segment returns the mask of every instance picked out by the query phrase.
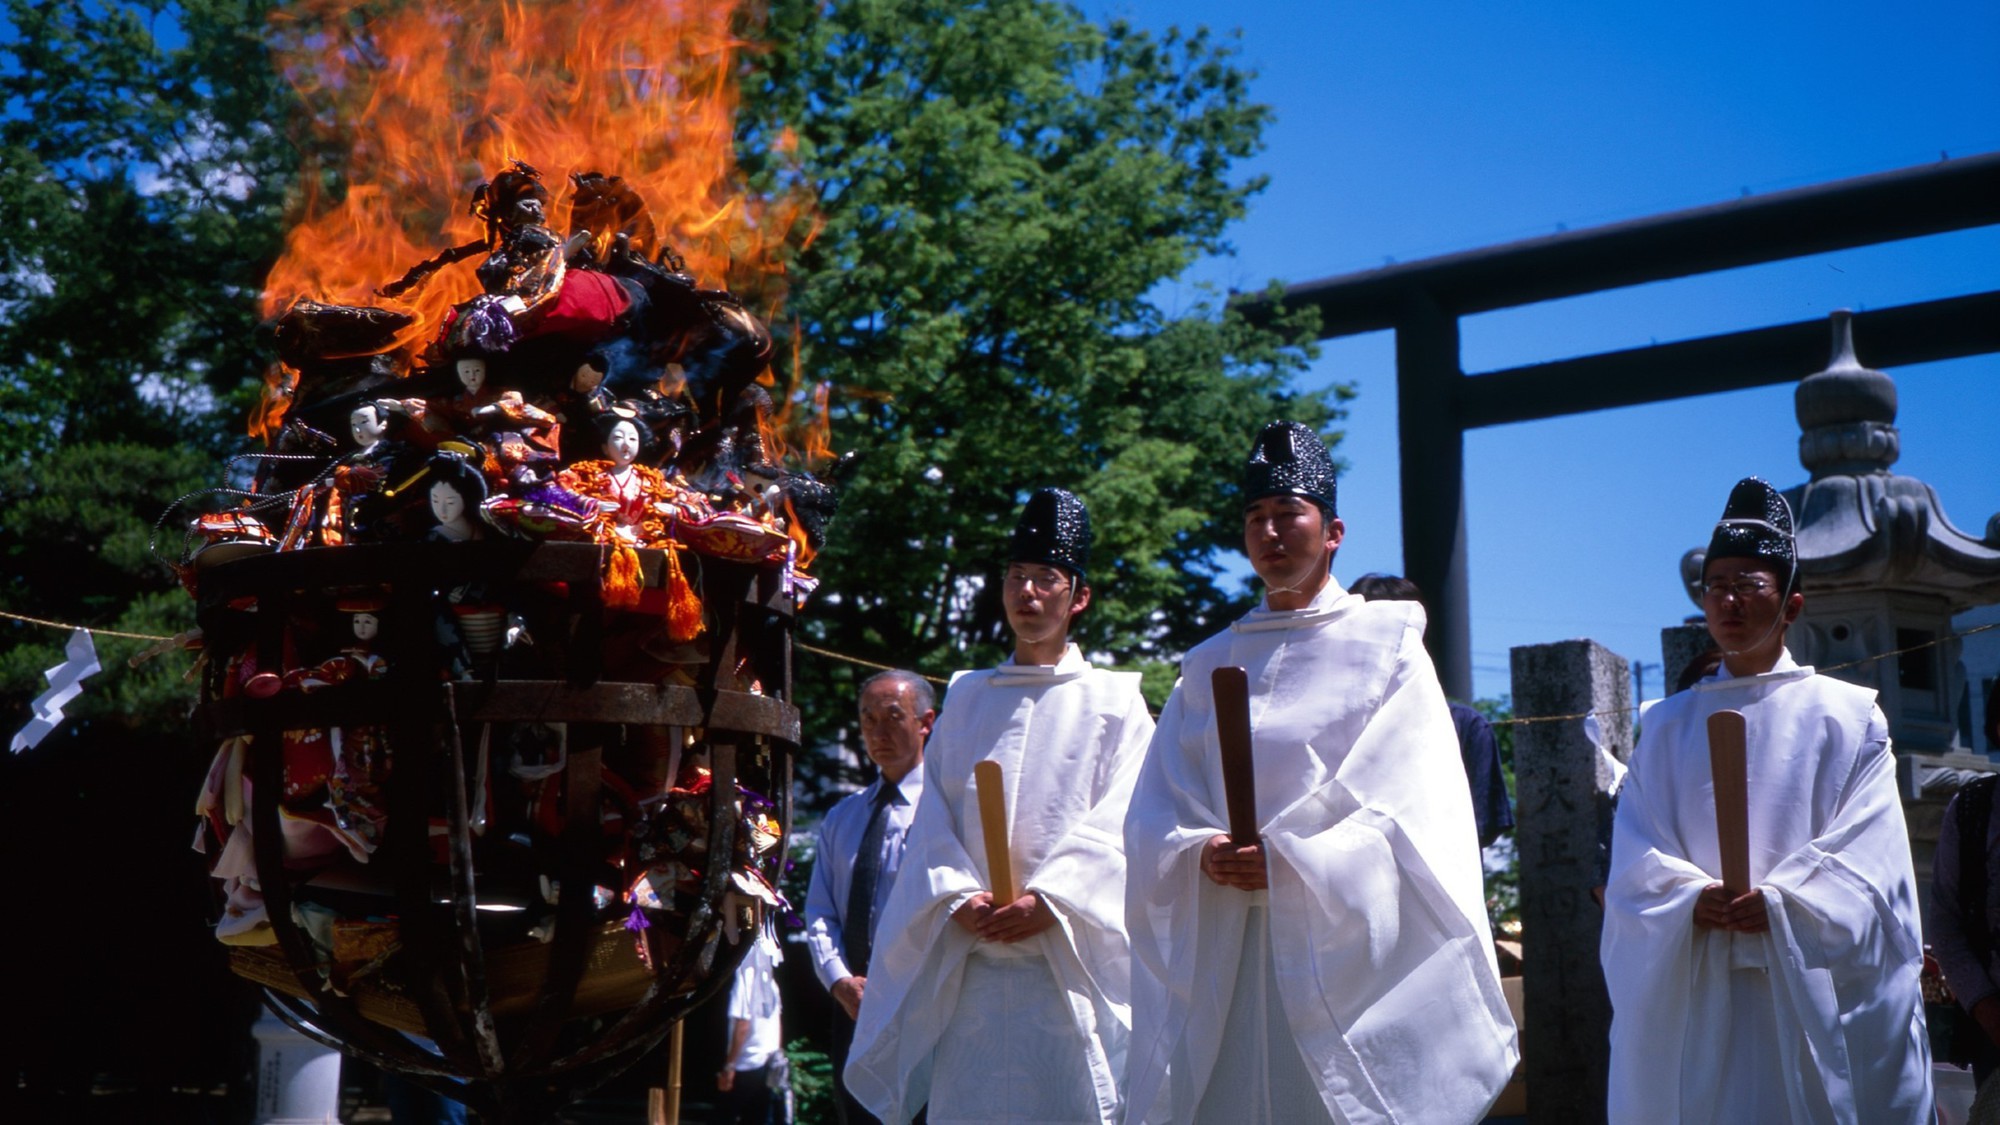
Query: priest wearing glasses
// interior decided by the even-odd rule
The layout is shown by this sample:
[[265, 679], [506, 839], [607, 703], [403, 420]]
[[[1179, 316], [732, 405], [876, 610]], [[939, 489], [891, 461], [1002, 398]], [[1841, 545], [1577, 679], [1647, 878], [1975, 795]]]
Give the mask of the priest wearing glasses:
[[[1619, 801], [1600, 953], [1614, 1011], [1608, 1113], [1615, 1122], [1916, 1124], [1933, 1120], [1929, 1054], [1919, 983], [1922, 955], [1912, 858], [1884, 716], [1872, 692], [1798, 665], [1785, 648], [1786, 633], [1803, 609], [1792, 513], [1783, 497], [1766, 482], [1750, 477], [1734, 486], [1703, 560], [1703, 610], [1723, 660], [1716, 673], [1650, 709]], [[1741, 713], [1746, 746], [1741, 787], [1747, 794], [1747, 887], [1725, 888], [1707, 720], [1724, 710]]]
[[[1515, 1031], [1501, 991], [1484, 900], [1478, 842], [1454, 724], [1423, 642], [1424, 614], [1418, 603], [1368, 600], [1343, 590], [1329, 571], [1346, 529], [1336, 515], [1334, 465], [1318, 435], [1300, 424], [1274, 421], [1259, 434], [1244, 469], [1241, 513], [1246, 553], [1266, 592], [1261, 605], [1188, 653], [1141, 771], [1126, 822], [1128, 925], [1135, 955], [1127, 1121], [1241, 1125], [1383, 1122], [1465, 1125], [1483, 1118], [1516, 1064]], [[1255, 843], [1231, 842], [1211, 674], [1219, 667], [1242, 667], [1247, 677], [1254, 787]]]
[[[929, 1125], [1009, 1122], [1039, 1125], [1112, 1125], [1123, 1120], [1120, 1086], [1129, 1022], [1122, 826], [1133, 779], [1154, 728], [1135, 673], [1096, 668], [1070, 639], [1071, 626], [1093, 601], [1088, 576], [1092, 526], [1082, 502], [1066, 491], [1048, 487], [1030, 497], [1014, 532], [1002, 580], [1004, 610], [1014, 641], [1013, 657], [994, 668], [959, 673], [952, 681], [924, 763], [926, 795], [908, 839], [903, 871], [884, 913], [872, 978], [846, 1077], [850, 1090], [886, 1122], [902, 1125], [927, 1103]], [[1007, 857], [1019, 881], [1007, 896], [994, 893], [988, 826], [987, 763], [998, 763]]]

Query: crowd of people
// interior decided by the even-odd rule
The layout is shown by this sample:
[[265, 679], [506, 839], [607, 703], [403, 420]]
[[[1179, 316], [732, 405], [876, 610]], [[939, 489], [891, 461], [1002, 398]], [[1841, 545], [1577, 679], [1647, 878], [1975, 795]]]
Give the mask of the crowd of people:
[[[1516, 1069], [1519, 1037], [1502, 989], [1482, 888], [1481, 847], [1513, 824], [1491, 732], [1475, 711], [1446, 700], [1423, 642], [1425, 615], [1408, 583], [1374, 575], [1343, 589], [1331, 566], [1343, 536], [1331, 457], [1311, 429], [1277, 421], [1257, 435], [1241, 480], [1244, 549], [1266, 593], [1260, 605], [1191, 650], [1156, 723], [1133, 674], [1095, 667], [1069, 636], [1093, 600], [1090, 517], [1075, 495], [1044, 488], [1024, 506], [1001, 577], [1012, 659], [953, 677], [942, 710], [921, 675], [885, 671], [860, 689], [861, 739], [881, 775], [822, 821], [806, 916], [813, 969], [839, 1006], [833, 1063], [842, 1122], [1224, 1123], [1479, 1122]], [[1720, 657], [1713, 672], [1650, 710], [1609, 830], [1602, 959], [1614, 1006], [1607, 1119], [1616, 1122], [1920, 1122], [1934, 1120], [1915, 880], [1885, 721], [1872, 693], [1794, 663], [1784, 637], [1803, 607], [1791, 513], [1770, 485], [1748, 478], [1733, 490], [1706, 552], [1702, 605]], [[1721, 710], [1744, 716], [1750, 809], [1746, 883], [1726, 883], [1706, 725]], [[1215, 685], [1237, 668], [1246, 684], [1251, 753], [1233, 765], [1224, 730], [1241, 706]], [[2000, 973], [1963, 995], [1982, 1025], [2000, 1030]], [[2000, 906], [1981, 860], [1974, 914]], [[1959, 824], [1983, 843], [2000, 836], [2000, 817]], [[1960, 960], [1985, 972], [1994, 951], [1976, 942]]]

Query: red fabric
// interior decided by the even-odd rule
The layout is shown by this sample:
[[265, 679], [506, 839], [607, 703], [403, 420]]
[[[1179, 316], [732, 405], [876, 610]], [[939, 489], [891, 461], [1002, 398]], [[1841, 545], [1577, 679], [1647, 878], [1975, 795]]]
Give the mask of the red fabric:
[[[333, 770], [332, 747], [326, 730], [318, 727], [284, 731], [282, 738], [284, 788], [284, 803], [289, 807], [305, 798], [315, 795], [326, 783]], [[307, 807], [317, 806], [316, 800]]]
[[555, 297], [539, 309], [522, 327], [524, 336], [559, 336], [580, 340], [596, 340], [607, 335], [613, 322], [630, 307], [630, 298], [616, 280], [604, 274], [585, 270], [569, 270], [565, 275]]

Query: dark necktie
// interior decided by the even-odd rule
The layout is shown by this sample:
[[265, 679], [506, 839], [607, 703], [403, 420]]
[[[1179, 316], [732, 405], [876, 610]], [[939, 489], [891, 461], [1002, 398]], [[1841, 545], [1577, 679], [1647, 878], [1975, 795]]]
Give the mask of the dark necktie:
[[842, 939], [850, 974], [866, 977], [872, 948], [872, 919], [876, 890], [879, 883], [888, 818], [887, 811], [897, 789], [884, 777], [880, 782], [855, 860], [842, 928]]

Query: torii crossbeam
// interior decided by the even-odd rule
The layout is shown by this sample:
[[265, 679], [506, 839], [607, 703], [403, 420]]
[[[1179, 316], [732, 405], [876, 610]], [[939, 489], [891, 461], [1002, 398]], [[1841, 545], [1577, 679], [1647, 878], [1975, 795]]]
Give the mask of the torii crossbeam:
[[[1431, 624], [1427, 639], [1447, 695], [1471, 699], [1472, 675], [1464, 486], [1464, 432], [1469, 429], [1792, 381], [1825, 362], [1825, 322], [1819, 319], [1470, 375], [1460, 368], [1460, 319], [1468, 315], [1633, 285], [2000, 223], [2000, 151], [1547, 236], [1293, 285], [1280, 298], [1286, 308], [1316, 307], [1323, 340], [1389, 329], [1396, 333], [1401, 503], [1405, 572], [1425, 593]], [[2000, 352], [2000, 290], [1859, 313], [1854, 320], [1872, 363], [1883, 368]], [[1246, 300], [1245, 313], [1269, 312], [1267, 301]]]

